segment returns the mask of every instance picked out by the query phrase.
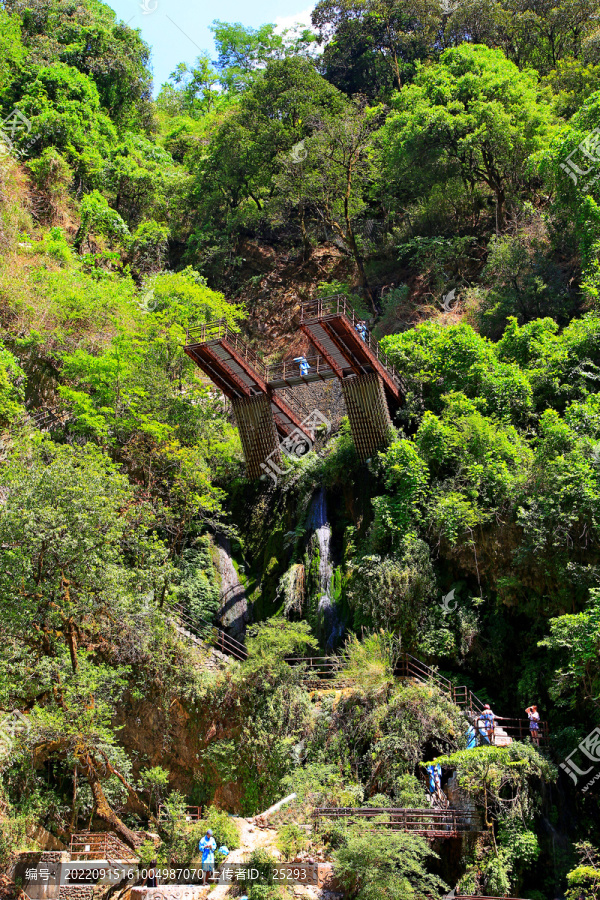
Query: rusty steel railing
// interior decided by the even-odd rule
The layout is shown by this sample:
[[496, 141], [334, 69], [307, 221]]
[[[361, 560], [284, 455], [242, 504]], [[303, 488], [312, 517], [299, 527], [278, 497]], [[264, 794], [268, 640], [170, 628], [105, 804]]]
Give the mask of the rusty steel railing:
[[[296, 378], [307, 377], [300, 374], [299, 362], [289, 360], [282, 363], [271, 365], [267, 368], [267, 382], [285, 381], [290, 378]], [[330, 377], [334, 374], [332, 369], [324, 358], [319, 356], [304, 357], [310, 366], [308, 376], [323, 374]]]
[[379, 819], [375, 824], [391, 830], [410, 831], [433, 836], [450, 836], [465, 832], [482, 831], [480, 820], [478, 816], [454, 809], [441, 809], [373, 808], [369, 807], [355, 808], [342, 807], [324, 808], [317, 807], [312, 810], [312, 818], [345, 819], [352, 821]]
[[268, 381], [268, 372], [267, 367], [260, 357], [250, 347], [246, 340], [237, 332], [233, 331], [224, 318], [216, 321], [188, 328], [186, 334], [186, 346], [190, 347], [195, 345], [222, 341], [239, 356], [251, 365], [264, 382]]
[[[355, 330], [358, 322], [362, 321], [344, 295], [336, 295], [329, 297], [303, 302], [301, 308], [301, 324], [308, 324], [324, 319], [328, 319], [343, 316], [347, 319]], [[378, 342], [368, 330], [364, 339], [364, 344], [385, 368], [390, 376], [400, 384], [402, 380], [385, 352], [381, 348]]]

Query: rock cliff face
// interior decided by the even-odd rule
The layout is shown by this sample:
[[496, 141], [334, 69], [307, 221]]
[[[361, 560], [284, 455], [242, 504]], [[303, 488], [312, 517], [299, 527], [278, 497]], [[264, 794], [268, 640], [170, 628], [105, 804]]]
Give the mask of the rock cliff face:
[[[167, 706], [160, 694], [146, 695], [143, 700], [130, 699], [121, 709], [116, 726], [120, 728], [120, 740], [135, 763], [134, 772], [136, 776], [141, 768], [160, 766], [170, 771], [170, 788], [188, 795], [197, 784], [211, 779], [211, 768], [206, 759], [206, 748], [210, 742], [232, 738], [232, 724], [222, 723], [215, 706], [194, 706], [190, 700], [175, 699]], [[209, 648], [194, 647], [191, 648], [193, 663], [204, 671], [208, 668], [226, 670], [238, 663]], [[241, 794], [235, 782], [218, 786], [214, 802], [228, 812], [238, 812]]]

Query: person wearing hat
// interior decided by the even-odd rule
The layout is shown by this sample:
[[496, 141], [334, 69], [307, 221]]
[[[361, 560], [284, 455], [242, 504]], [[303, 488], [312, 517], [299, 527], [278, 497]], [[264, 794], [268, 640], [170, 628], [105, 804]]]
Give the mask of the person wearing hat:
[[[206, 833], [203, 838], [199, 841], [199, 849], [202, 853], [202, 872], [214, 872], [214, 852], [217, 846], [216, 842], [214, 838], [212, 829], [208, 828]], [[207, 876], [203, 874], [203, 880], [205, 884]]]
[[530, 733], [533, 743], [539, 746], [539, 728], [540, 716], [536, 705], [532, 705], [524, 710], [528, 716], [529, 720]]
[[494, 736], [495, 722], [496, 718], [489, 704], [485, 704], [483, 711], [480, 716], [480, 720], [483, 724], [490, 744], [494, 744]]
[[304, 355], [293, 360], [293, 361], [299, 363], [300, 375], [304, 377], [309, 374], [311, 367], [308, 361]]

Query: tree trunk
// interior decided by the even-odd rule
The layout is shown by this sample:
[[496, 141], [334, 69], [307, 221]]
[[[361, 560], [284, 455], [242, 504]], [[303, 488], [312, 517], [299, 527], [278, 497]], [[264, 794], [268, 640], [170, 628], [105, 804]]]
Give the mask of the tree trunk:
[[303, 202], [301, 208], [300, 224], [301, 228], [301, 233], [303, 245], [303, 260], [306, 262], [310, 257], [312, 253], [312, 248], [306, 228], [305, 217], [305, 207]]
[[374, 314], [378, 315], [379, 313], [369, 284], [361, 254], [358, 247], [352, 230], [348, 225], [346, 239], [355, 260], [359, 274], [359, 278], [364, 296]]
[[505, 193], [502, 187], [497, 187], [496, 192], [497, 225], [498, 230], [502, 231], [504, 227], [505, 221], [504, 204], [505, 206]]
[[111, 808], [104, 793], [100, 780], [93, 763], [88, 754], [81, 761], [85, 768], [85, 774], [89, 783], [94, 802], [94, 811], [97, 816], [110, 826], [113, 831], [132, 849], [136, 849], [136, 837], [132, 831], [126, 826]]

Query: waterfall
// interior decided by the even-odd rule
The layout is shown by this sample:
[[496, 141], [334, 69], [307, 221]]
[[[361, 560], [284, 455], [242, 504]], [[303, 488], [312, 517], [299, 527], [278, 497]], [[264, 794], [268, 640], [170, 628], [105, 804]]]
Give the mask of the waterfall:
[[339, 640], [343, 632], [343, 627], [335, 601], [332, 595], [333, 568], [330, 549], [331, 535], [331, 527], [327, 517], [326, 494], [324, 488], [319, 488], [313, 500], [308, 525], [314, 532], [319, 548], [319, 582], [318, 586], [319, 596], [317, 611], [317, 620], [318, 630], [324, 638], [328, 649], [332, 649]]
[[245, 590], [239, 579], [238, 575], [231, 558], [231, 552], [229, 539], [222, 535], [217, 535], [216, 541], [219, 551], [219, 557], [218, 566], [221, 578], [221, 604], [218, 617], [223, 629], [235, 637], [242, 637], [245, 633], [246, 625], [249, 619], [248, 606]]

